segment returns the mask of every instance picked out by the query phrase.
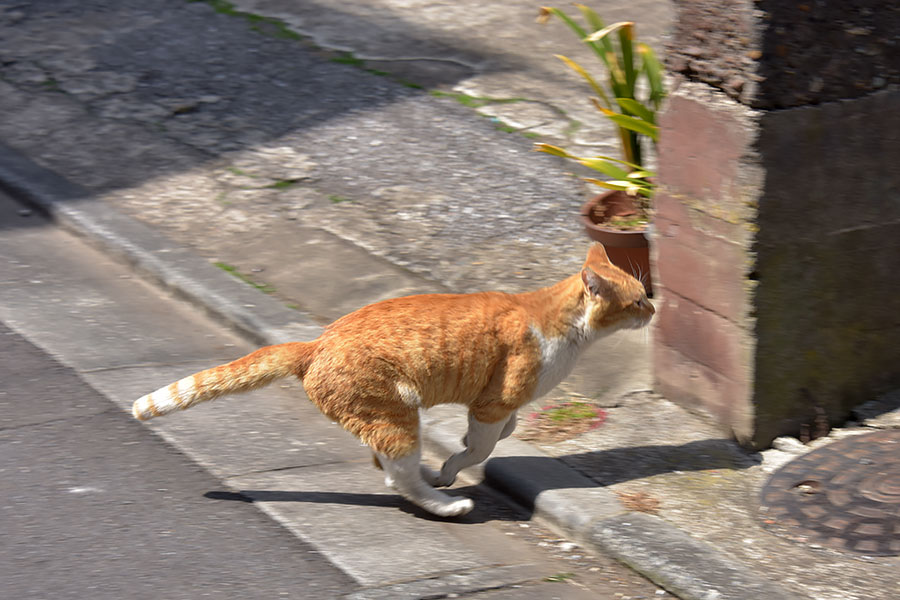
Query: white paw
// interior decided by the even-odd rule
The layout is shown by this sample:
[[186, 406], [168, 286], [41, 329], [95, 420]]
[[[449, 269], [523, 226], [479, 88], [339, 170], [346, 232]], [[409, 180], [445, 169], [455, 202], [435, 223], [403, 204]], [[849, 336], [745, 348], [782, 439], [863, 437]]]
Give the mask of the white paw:
[[443, 504], [426, 507], [428, 511], [439, 516], [446, 517], [459, 516], [469, 513], [474, 507], [474, 502], [468, 498], [462, 498]]
[[396, 489], [395, 483], [393, 478], [389, 475], [386, 474], [384, 480], [385, 485], [389, 488], [392, 489]]

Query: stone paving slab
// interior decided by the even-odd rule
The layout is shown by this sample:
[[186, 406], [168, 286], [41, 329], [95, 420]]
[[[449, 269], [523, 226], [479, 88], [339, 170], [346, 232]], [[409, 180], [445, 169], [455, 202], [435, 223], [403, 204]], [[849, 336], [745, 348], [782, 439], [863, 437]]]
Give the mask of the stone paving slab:
[[[796, 597], [773, 583], [747, 570], [744, 565], [731, 559], [712, 547], [676, 533], [657, 518], [641, 513], [633, 513], [604, 520], [595, 524], [590, 533], [591, 538], [597, 545], [655, 581], [665, 581], [667, 588], [677, 595], [724, 600], [747, 598], [763, 598], [774, 600], [785, 600]], [[703, 565], [702, 569], [694, 568], [698, 563]]]
[[[410, 520], [404, 512], [413, 509], [398, 495], [384, 488], [382, 473], [372, 469], [367, 450], [361, 449], [361, 461], [268, 472], [226, 479], [227, 483], [301, 538], [318, 548], [332, 561], [364, 586], [383, 585], [388, 582], [422, 579], [449, 572], [496, 565], [497, 556], [473, 554], [472, 549], [458, 542], [442, 521], [424, 518]], [[429, 539], [427, 550], [410, 540]], [[429, 553], [428, 561], [418, 559], [424, 550]], [[511, 560], [504, 555], [502, 562], [508, 564]], [[422, 518], [426, 513], [416, 511]], [[485, 548], [491, 548], [486, 539]]]
[[[272, 295], [310, 315], [315, 315], [323, 326], [373, 301], [415, 294], [447, 292], [443, 286], [412, 273], [385, 260], [374, 257], [363, 249], [320, 228], [308, 227], [292, 227], [283, 233], [274, 230], [271, 236], [236, 234], [227, 248], [220, 248], [216, 254], [218, 261], [231, 265], [240, 263], [249, 266], [248, 274], [261, 282], [278, 281], [277, 287], [271, 286]], [[335, 264], [346, 265], [338, 275], [331, 269]], [[289, 258], [285, 258], [285, 246], [296, 249]]]
[[[483, 98], [520, 99], [512, 103], [490, 103], [478, 109], [483, 115], [498, 116], [509, 125], [603, 153], [615, 152], [614, 132], [590, 104], [586, 84], [553, 56], [558, 53], [570, 56], [594, 73], [599, 73], [598, 60], [561, 22], [537, 23], [540, 4], [527, 0], [514, 0], [498, 5], [471, 0], [450, 3], [395, 0], [341, 2], [340, 8], [321, 1], [299, 2], [291, 0], [236, 0], [238, 10], [280, 19], [292, 30], [311, 38], [318, 46], [351, 53], [373, 67], [423, 85]], [[638, 37], [662, 53], [663, 42], [675, 10], [670, 2], [656, 0], [636, 0], [626, 3], [604, 0], [590, 4], [607, 22], [636, 21]], [[577, 10], [568, 3], [550, 3], [576, 16]]]
[[367, 589], [347, 595], [347, 600], [394, 600], [400, 598], [430, 598], [445, 594], [449, 597], [475, 598], [493, 600], [583, 600], [594, 599], [598, 596], [593, 592], [569, 585], [549, 582], [525, 586], [518, 583], [517, 579], [523, 582], [533, 578], [536, 566], [530, 565], [505, 567], [493, 567], [474, 569], [467, 572], [430, 578], [409, 583], [402, 583]]

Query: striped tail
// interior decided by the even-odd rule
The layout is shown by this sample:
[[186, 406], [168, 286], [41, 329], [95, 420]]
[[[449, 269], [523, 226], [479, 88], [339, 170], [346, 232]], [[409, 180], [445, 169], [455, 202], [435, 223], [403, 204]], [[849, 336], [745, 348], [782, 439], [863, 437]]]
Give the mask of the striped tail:
[[267, 385], [275, 380], [295, 375], [302, 379], [309, 365], [316, 342], [294, 342], [265, 347], [229, 363], [196, 373], [144, 396], [133, 403], [132, 416], [142, 421], [178, 410], [184, 410], [196, 404], [214, 399], [223, 395], [248, 391]]

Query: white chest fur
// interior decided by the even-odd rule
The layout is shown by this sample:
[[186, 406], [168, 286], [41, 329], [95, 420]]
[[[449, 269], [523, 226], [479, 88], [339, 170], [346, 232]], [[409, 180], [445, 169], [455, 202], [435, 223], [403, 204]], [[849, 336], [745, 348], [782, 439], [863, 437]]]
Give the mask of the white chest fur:
[[590, 340], [585, 336], [574, 333], [572, 335], [555, 337], [545, 337], [537, 327], [532, 324], [531, 331], [539, 343], [541, 355], [541, 364], [538, 385], [533, 399], [541, 397], [558, 385], [571, 371], [575, 364], [578, 357], [588, 344]]

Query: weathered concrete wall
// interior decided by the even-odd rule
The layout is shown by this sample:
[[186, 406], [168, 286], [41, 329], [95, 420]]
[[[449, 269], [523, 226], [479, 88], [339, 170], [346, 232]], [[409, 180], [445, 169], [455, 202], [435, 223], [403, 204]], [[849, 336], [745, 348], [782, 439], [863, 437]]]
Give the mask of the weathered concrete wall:
[[655, 375], [660, 392], [683, 405], [707, 412], [744, 443], [765, 447], [777, 435], [811, 429], [825, 417], [834, 424], [845, 418], [852, 406], [891, 386], [900, 386], [900, 91], [900, 46], [895, 38], [900, 8], [873, 1], [794, 3], [682, 1], [667, 61], [680, 80], [662, 117], [659, 165], [660, 190], [656, 198], [656, 266], [663, 290], [655, 337]]
[[900, 384], [900, 91], [886, 91], [855, 99], [768, 113], [761, 119], [758, 149], [767, 176], [757, 217], [756, 264], [759, 285], [754, 300], [757, 317], [755, 371], [756, 438], [764, 442], [782, 431], [796, 431], [823, 411], [833, 423], [846, 418], [852, 406], [872, 398], [872, 393]]
[[662, 118], [659, 163], [660, 190], [655, 197], [656, 267], [664, 288], [655, 327], [654, 348], [654, 374], [661, 392], [678, 403], [709, 412], [739, 439], [748, 439], [753, 433], [753, 358], [755, 350], [754, 280], [750, 278], [755, 262], [752, 246], [756, 229], [756, 208], [762, 189], [761, 170], [754, 150], [757, 113], [703, 84], [685, 83], [670, 97], [667, 111]]

